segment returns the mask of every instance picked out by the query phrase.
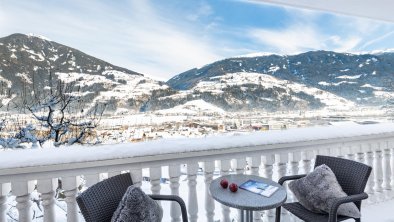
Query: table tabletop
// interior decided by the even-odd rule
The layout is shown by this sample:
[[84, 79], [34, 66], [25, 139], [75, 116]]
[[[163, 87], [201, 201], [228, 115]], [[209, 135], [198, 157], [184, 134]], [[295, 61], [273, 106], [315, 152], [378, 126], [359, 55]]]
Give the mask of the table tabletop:
[[[275, 182], [269, 179], [253, 175], [236, 174], [238, 175], [228, 175], [220, 177], [212, 181], [209, 188], [209, 191], [213, 199], [224, 205], [235, 208], [243, 210], [249, 210], [253, 211], [264, 210], [272, 209], [281, 206], [285, 202], [287, 198], [287, 194], [286, 190], [282, 186]], [[239, 186], [250, 179], [255, 181], [262, 182], [274, 186], [279, 187], [279, 189], [269, 197], [267, 197], [245, 190], [239, 188]], [[224, 178], [228, 179], [229, 184], [234, 183], [238, 184], [238, 192], [232, 192], [228, 189], [229, 188], [225, 189], [220, 186], [220, 181]]]

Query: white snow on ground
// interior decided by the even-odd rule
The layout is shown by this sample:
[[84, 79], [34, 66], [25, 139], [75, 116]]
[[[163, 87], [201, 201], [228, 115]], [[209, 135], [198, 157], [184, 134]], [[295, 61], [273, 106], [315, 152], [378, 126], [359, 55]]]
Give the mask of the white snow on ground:
[[318, 83], [319, 85], [330, 86], [338, 86], [344, 84], [357, 84], [357, 82], [349, 81], [342, 81], [335, 83], [328, 83], [324, 81], [322, 81]]
[[[350, 108], [356, 105], [351, 101], [328, 92], [312, 87], [307, 87], [306, 85], [293, 82], [285, 80], [278, 79], [270, 75], [263, 74], [259, 73], [253, 73], [241, 72], [239, 73], [233, 73], [215, 77], [209, 79], [213, 81], [202, 81], [197, 84], [192, 90], [203, 92], [223, 93], [223, 89], [232, 86], [241, 86], [247, 83], [249, 84], [251, 83], [263, 86], [265, 88], [270, 88], [279, 87], [285, 89], [286, 91], [291, 90], [295, 92], [303, 92], [321, 100], [322, 103], [326, 104], [329, 108], [333, 108], [341, 110]], [[341, 81], [344, 83], [352, 84], [356, 82], [351, 82]]]
[[26, 34], [30, 37], [35, 37], [48, 41], [53, 41], [48, 38], [44, 36], [32, 33], [28, 33], [30, 34]]
[[222, 114], [226, 112], [222, 109], [209, 103], [204, 101], [205, 100], [192, 100], [194, 101], [189, 101], [184, 104], [173, 107], [173, 108], [162, 110], [157, 111], [156, 113], [165, 115], [170, 114], [174, 114], [197, 115], [201, 113], [213, 113], [211, 114], [220, 113]]
[[11, 88], [12, 86], [12, 82], [10, 80], [3, 78], [5, 77], [0, 76], [0, 82], [5, 82], [6, 83], [8, 88]]
[[66, 83], [77, 82], [78, 87], [79, 86], [90, 86], [97, 83], [101, 83], [114, 84], [115, 82], [109, 79], [108, 79], [104, 76], [98, 75], [94, 75], [82, 73], [72, 72], [66, 73], [56, 72], [55, 75], [57, 75], [59, 79], [65, 82]]
[[32, 55], [28, 57], [30, 58], [37, 61], [44, 61], [45, 59], [43, 55], [39, 53], [34, 52], [36, 51], [31, 50], [27, 50], [25, 51], [29, 53]]
[[281, 68], [278, 66], [273, 66], [269, 68], [268, 72], [275, 72], [279, 70]]
[[104, 91], [99, 93], [92, 102], [92, 107], [98, 101], [103, 102], [112, 99], [117, 99], [125, 101], [129, 99], [138, 99], [138, 98], [151, 95], [152, 90], [166, 89], [169, 87], [166, 85], [160, 85], [159, 82], [143, 76], [137, 75], [131, 75], [120, 71], [112, 70], [106, 70], [100, 75], [94, 75], [83, 73], [72, 72], [68, 73], [63, 73], [59, 72], [55, 73], [58, 77], [60, 79], [67, 83], [71, 82], [76, 81], [78, 86], [91, 86], [98, 83], [103, 85], [108, 91]]
[[393, 199], [389, 201], [380, 202], [375, 204], [367, 205], [362, 205], [362, 211], [361, 209], [362, 217], [362, 221], [365, 222], [394, 222], [394, 212], [393, 214], [394, 208], [394, 199]]
[[360, 87], [368, 88], [371, 88], [377, 90], [384, 90], [384, 88], [382, 87], [373, 86], [369, 84], [365, 84]]
[[232, 58], [247, 58], [260, 57], [265, 56], [276, 55], [281, 56], [278, 54], [266, 52], [256, 52], [258, 53], [253, 53], [242, 55], [231, 57]]
[[373, 92], [376, 97], [379, 97], [387, 99], [392, 98], [394, 97], [394, 92], [382, 91], [375, 91]]
[[29, 75], [28, 75], [25, 73], [16, 73], [15, 76], [19, 77], [26, 83], [32, 84], [32, 80]]
[[352, 80], [357, 79], [361, 77], [361, 73], [360, 75], [348, 76], [350, 75], [344, 75], [336, 77], [336, 78], [341, 79], [347, 79]]
[[52, 149], [31, 149], [15, 151], [11, 150], [1, 151], [0, 160], [0, 169], [11, 169], [19, 167], [37, 166], [70, 163], [91, 161], [117, 159], [153, 155], [182, 153], [196, 151], [208, 151], [223, 149], [229, 149], [250, 146], [255, 146], [271, 144], [278, 144], [317, 140], [344, 138], [355, 136], [374, 135], [394, 132], [394, 123], [383, 123], [379, 124], [348, 126], [332, 126], [289, 129], [285, 131], [279, 131], [257, 132], [239, 135], [237, 134], [231, 134], [217, 135], [212, 137], [172, 139], [159, 140], [137, 143], [128, 143], [112, 145], [104, 145], [91, 147], [75, 146]]

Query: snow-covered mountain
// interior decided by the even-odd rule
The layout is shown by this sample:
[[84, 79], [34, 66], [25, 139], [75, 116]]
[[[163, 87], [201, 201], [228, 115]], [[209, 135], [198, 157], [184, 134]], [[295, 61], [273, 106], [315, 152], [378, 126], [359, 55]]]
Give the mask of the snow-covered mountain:
[[[181, 90], [202, 91], [214, 93], [213, 89], [217, 82], [228, 82], [230, 78], [236, 78], [239, 83], [231, 86], [227, 84], [225, 90], [221, 89], [226, 95], [232, 91], [238, 91], [245, 96], [239, 100], [250, 100], [249, 104], [254, 103], [253, 107], [260, 107], [263, 101], [261, 98], [268, 98], [267, 102], [280, 100], [281, 105], [274, 106], [273, 108], [286, 107], [291, 108], [293, 103], [299, 99], [299, 93], [304, 93], [304, 105], [309, 107], [326, 106], [330, 104], [339, 104], [339, 100], [351, 105], [355, 104], [370, 105], [384, 105], [393, 100], [394, 96], [394, 53], [390, 51], [366, 54], [359, 54], [339, 53], [327, 51], [313, 51], [295, 55], [257, 54], [226, 59], [209, 64], [199, 69], [193, 69], [180, 74], [166, 82], [175, 89]], [[269, 75], [279, 81], [274, 87], [264, 82]], [[294, 88], [295, 83], [307, 87], [297, 92]], [[329, 96], [323, 101], [320, 97], [321, 93]], [[257, 87], [262, 95], [256, 96]], [[216, 88], [224, 88], [223, 84], [219, 84]], [[262, 81], [257, 81], [260, 73]], [[329, 103], [328, 98], [334, 98]], [[283, 84], [287, 80], [289, 84]], [[241, 90], [240, 84], [244, 85]], [[287, 94], [282, 91], [287, 90]]]
[[[371, 105], [381, 105], [391, 101], [393, 96], [394, 74], [394, 53], [382, 52], [371, 54], [347, 54], [323, 51], [309, 52], [291, 56], [267, 54], [257, 54], [226, 59], [205, 66], [199, 69], [194, 69], [180, 74], [171, 79], [167, 83], [154, 80], [136, 72], [116, 66], [86, 54], [78, 50], [52, 41], [42, 36], [18, 34], [14, 34], [0, 39], [0, 101], [3, 105], [19, 103], [22, 94], [40, 90], [49, 90], [51, 82], [58, 80], [76, 85], [86, 108], [98, 103], [107, 105], [107, 112], [114, 113], [139, 112], [161, 110], [168, 112], [180, 110], [197, 113], [202, 112], [241, 111], [262, 110], [273, 111], [295, 109], [316, 109], [328, 107], [335, 109], [348, 109], [358, 104]], [[207, 111], [201, 107], [210, 107]]]
[[151, 100], [152, 95], [168, 95], [176, 93], [164, 83], [149, 78], [139, 73], [113, 65], [109, 63], [88, 55], [76, 49], [51, 41], [45, 37], [34, 35], [14, 34], [0, 39], [0, 94], [2, 95], [1, 102], [5, 105], [20, 98], [22, 92], [30, 92], [34, 89], [40, 89], [45, 90], [49, 88], [49, 83], [58, 80], [68, 83], [73, 82], [79, 89], [81, 94], [86, 102], [86, 106], [90, 106], [96, 103], [103, 103], [107, 104], [107, 111], [115, 110], [125, 108], [136, 111], [142, 110], [146, 103]]

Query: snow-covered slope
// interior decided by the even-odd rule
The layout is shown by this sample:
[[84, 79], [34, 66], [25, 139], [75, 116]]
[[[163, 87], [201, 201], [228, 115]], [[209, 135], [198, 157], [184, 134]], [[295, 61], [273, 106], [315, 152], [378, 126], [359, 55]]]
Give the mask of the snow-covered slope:
[[16, 105], [22, 98], [19, 92], [31, 92], [37, 90], [41, 93], [50, 89], [50, 85], [53, 85], [60, 80], [65, 83], [76, 85], [73, 93], [82, 96], [85, 103], [86, 107], [92, 107], [96, 103], [105, 104], [109, 113], [115, 110], [124, 108], [133, 111], [138, 111], [143, 110], [147, 102], [156, 95], [166, 95], [174, 92], [165, 83], [154, 80], [136, 72], [116, 66], [86, 54], [80, 51], [64, 45], [52, 41], [45, 37], [33, 34], [26, 35], [22, 34], [14, 34], [0, 39], [0, 98], [3, 105], [9, 103], [11, 99]]
[[[327, 107], [335, 109], [347, 109], [355, 106], [355, 104], [351, 101], [345, 99], [328, 92], [312, 87], [307, 87], [306, 85], [276, 78], [270, 75], [257, 73], [242, 72], [238, 73], [232, 73], [210, 78], [211, 81], [200, 81], [193, 89], [193, 91], [208, 92], [215, 94], [222, 94], [226, 92], [226, 89], [233, 87], [238, 87], [247, 94], [252, 88], [264, 90], [272, 90], [274, 95], [259, 98], [268, 102], [282, 101], [285, 100], [290, 96], [290, 100], [295, 103], [300, 102], [304, 102], [306, 106], [309, 104], [311, 99], [317, 99]], [[244, 100], [240, 100], [239, 103], [245, 102]], [[305, 94], [310, 97], [304, 97]]]
[[179, 105], [169, 109], [160, 110], [155, 113], [167, 115], [169, 114], [176, 115], [197, 115], [218, 114], [222, 114], [226, 112], [222, 109], [209, 103], [205, 102], [206, 101], [199, 99], [201, 100], [194, 100], [184, 103], [186, 104]]
[[[204, 81], [211, 81], [211, 77], [218, 77], [232, 73], [256, 73], [269, 75], [282, 80], [286, 80], [304, 85], [307, 87], [316, 88], [331, 93], [360, 105], [372, 106], [392, 104], [394, 97], [394, 53], [390, 50], [380, 52], [374, 52], [358, 54], [344, 53], [340, 53], [328, 51], [314, 51], [291, 55], [278, 55], [267, 53], [262, 53], [230, 58], [215, 62], [198, 69], [192, 69], [175, 76], [167, 82], [172, 88], [186, 90], [192, 89], [200, 83]], [[365, 87], [368, 84], [373, 87]]]

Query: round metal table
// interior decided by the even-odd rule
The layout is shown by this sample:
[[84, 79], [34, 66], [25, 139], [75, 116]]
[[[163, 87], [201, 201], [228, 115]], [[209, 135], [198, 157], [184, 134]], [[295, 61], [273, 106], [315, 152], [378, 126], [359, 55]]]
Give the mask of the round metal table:
[[[213, 199], [226, 206], [239, 209], [241, 210], [241, 221], [252, 222], [253, 220], [253, 211], [267, 210], [279, 207], [286, 201], [287, 197], [287, 192], [282, 186], [275, 182], [269, 179], [251, 175], [236, 174], [238, 175], [228, 175], [220, 177], [212, 181], [209, 188], [209, 192]], [[261, 182], [278, 187], [280, 188], [273, 194], [269, 197], [265, 197], [261, 195], [245, 190], [238, 188], [238, 191], [234, 193], [229, 190], [230, 189], [225, 189], [220, 186], [220, 182], [224, 177], [230, 182], [228, 184], [235, 183], [239, 186], [250, 179]]]

